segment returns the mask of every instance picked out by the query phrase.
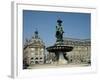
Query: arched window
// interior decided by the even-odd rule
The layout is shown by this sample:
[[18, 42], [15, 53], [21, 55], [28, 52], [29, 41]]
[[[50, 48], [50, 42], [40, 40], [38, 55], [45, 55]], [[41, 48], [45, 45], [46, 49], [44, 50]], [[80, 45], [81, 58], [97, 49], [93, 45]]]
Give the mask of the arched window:
[[42, 57], [39, 58], [42, 59]]
[[31, 60], [34, 59], [32, 56]]
[[37, 57], [34, 59], [37, 60], [39, 58]]

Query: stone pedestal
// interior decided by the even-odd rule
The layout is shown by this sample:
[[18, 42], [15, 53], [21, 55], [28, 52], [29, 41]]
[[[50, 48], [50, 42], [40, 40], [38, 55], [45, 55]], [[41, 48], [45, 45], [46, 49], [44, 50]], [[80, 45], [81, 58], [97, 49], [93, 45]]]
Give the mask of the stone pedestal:
[[63, 52], [59, 52], [59, 57], [58, 64], [67, 64], [68, 62], [68, 61], [64, 59]]

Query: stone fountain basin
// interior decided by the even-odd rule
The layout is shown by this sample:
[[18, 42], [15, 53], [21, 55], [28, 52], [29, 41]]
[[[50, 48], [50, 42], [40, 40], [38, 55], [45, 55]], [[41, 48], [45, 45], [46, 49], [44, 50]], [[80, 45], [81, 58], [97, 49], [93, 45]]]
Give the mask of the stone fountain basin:
[[47, 50], [50, 52], [68, 52], [72, 51], [73, 47], [65, 45], [56, 45], [48, 47], [47, 46]]

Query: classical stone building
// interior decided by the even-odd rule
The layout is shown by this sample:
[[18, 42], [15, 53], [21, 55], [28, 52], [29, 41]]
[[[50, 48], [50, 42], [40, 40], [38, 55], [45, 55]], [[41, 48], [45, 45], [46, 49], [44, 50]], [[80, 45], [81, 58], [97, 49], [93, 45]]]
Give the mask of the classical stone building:
[[23, 51], [23, 67], [28, 66], [34, 64], [44, 64], [45, 58], [45, 44], [44, 43], [40, 38], [38, 34], [38, 30], [37, 32], [36, 30], [31, 40], [26, 40]]
[[70, 52], [68, 52], [66, 56], [68, 57], [68, 61], [69, 63], [82, 64], [80, 63], [90, 64], [91, 62], [91, 43], [90, 39], [76, 39], [70, 38], [66, 38], [65, 37], [64, 42], [66, 45], [70, 45], [73, 46], [73, 50]]

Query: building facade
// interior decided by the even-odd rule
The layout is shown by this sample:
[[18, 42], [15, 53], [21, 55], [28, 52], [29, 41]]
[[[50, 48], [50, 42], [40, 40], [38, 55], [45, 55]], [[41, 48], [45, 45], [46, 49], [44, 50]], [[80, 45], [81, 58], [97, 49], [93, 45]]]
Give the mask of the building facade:
[[44, 64], [45, 58], [45, 44], [44, 43], [40, 38], [38, 34], [38, 31], [35, 31], [35, 33], [32, 38], [31, 40], [26, 40], [23, 51], [23, 67], [26, 66], [24, 67], [29, 66], [33, 64]]
[[90, 64], [91, 62], [91, 43], [90, 39], [75, 39], [69, 38], [65, 38], [64, 41], [65, 44], [68, 45], [73, 46], [73, 50], [70, 52], [68, 52], [66, 56], [68, 57], [68, 61], [69, 63], [82, 64], [80, 63]]

